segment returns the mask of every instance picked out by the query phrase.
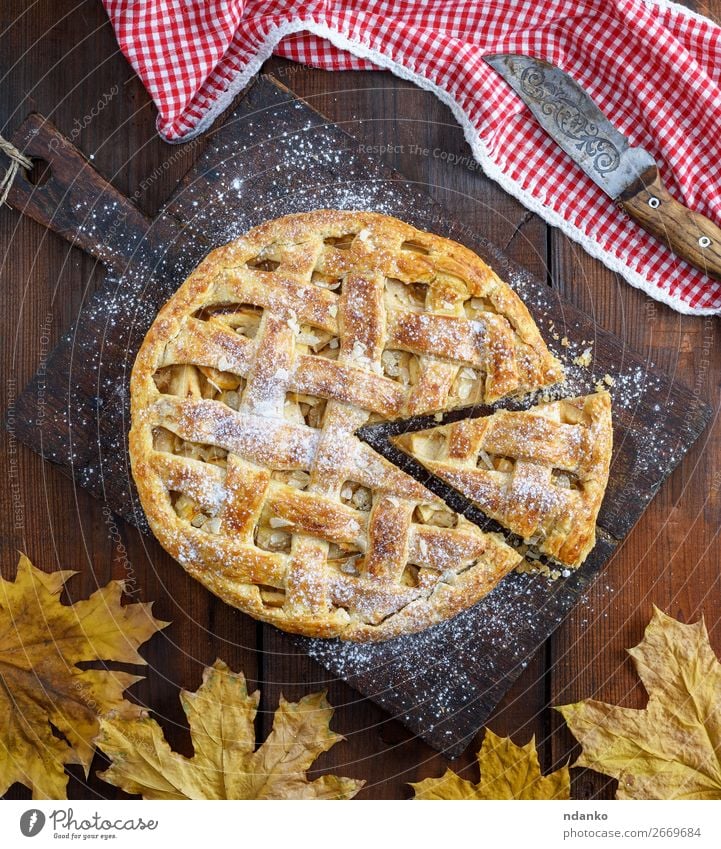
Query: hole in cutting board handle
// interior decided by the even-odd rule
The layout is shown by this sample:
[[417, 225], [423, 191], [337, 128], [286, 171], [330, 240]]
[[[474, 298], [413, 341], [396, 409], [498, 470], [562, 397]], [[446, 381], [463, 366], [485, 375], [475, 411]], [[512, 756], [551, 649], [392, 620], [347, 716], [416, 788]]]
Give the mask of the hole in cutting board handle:
[[52, 177], [52, 171], [49, 161], [38, 158], [31, 158], [32, 163], [32, 167], [25, 175], [28, 182], [34, 186], [39, 187], [43, 186]]

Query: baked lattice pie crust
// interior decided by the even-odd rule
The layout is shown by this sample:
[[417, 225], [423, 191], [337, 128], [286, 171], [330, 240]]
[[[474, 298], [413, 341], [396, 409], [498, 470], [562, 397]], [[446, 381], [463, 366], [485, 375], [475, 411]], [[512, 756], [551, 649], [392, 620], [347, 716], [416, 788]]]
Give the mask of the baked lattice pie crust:
[[140, 500], [154, 534], [187, 571], [225, 601], [286, 631], [369, 641], [417, 631], [460, 612], [489, 592], [522, 558], [497, 535], [488, 534], [453, 512], [421, 485], [362, 443], [353, 433], [364, 423], [518, 395], [560, 380], [563, 374], [521, 300], [482, 260], [462, 246], [381, 214], [325, 210], [273, 220], [209, 254], [159, 313], [139, 351], [132, 374], [130, 456]]
[[486, 514], [544, 554], [567, 566], [578, 567], [595, 545], [596, 520], [607, 484], [612, 450], [611, 401], [607, 391], [587, 396], [544, 403], [525, 411], [499, 410], [490, 415], [409, 433], [396, 438], [396, 443], [432, 473], [466, 496]]

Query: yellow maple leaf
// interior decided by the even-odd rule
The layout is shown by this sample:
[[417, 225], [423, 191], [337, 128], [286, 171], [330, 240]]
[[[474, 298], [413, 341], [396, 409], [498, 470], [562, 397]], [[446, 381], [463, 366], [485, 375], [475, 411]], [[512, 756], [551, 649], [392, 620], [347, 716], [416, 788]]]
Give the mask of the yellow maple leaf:
[[181, 691], [181, 702], [189, 722], [195, 755], [189, 758], [171, 750], [158, 723], [148, 717], [130, 719], [111, 716], [103, 719], [97, 744], [111, 760], [111, 765], [100, 777], [130, 793], [150, 799], [350, 799], [359, 791], [365, 782], [328, 775], [309, 782], [305, 774], [319, 755], [344, 738], [328, 729], [333, 710], [322, 692], [306, 696], [297, 703], [289, 703], [282, 698], [274, 717], [273, 727], [266, 741], [256, 750], [254, 723], [259, 701], [259, 691], [249, 695], [243, 673], [233, 673], [220, 659], [204, 670], [203, 683], [195, 693]]
[[140, 678], [126, 672], [78, 668], [76, 663], [99, 660], [146, 664], [136, 649], [166, 624], [151, 617], [151, 604], [120, 604], [124, 583], [116, 580], [92, 594], [90, 598], [71, 605], [60, 604], [59, 595], [73, 571], [46, 573], [35, 568], [26, 556], [21, 555], [15, 581], [0, 580], [0, 796], [16, 781], [32, 789], [33, 798], [65, 798], [67, 781], [64, 764], [81, 763], [87, 775], [94, 750], [92, 742], [98, 731], [98, 716], [112, 709], [125, 716], [137, 715], [141, 709], [123, 699], [123, 691]]
[[617, 799], [721, 799], [721, 665], [712, 651], [703, 620], [691, 625], [683, 624], [654, 608], [654, 614], [639, 645], [629, 651], [649, 697], [647, 708], [640, 710], [617, 707], [591, 699], [558, 708], [584, 750], [575, 765], [587, 767], [618, 779]]
[[508, 800], [515, 799], [530, 800], [569, 799], [570, 788], [568, 768], [564, 767], [546, 776], [541, 775], [534, 737], [525, 746], [519, 747], [508, 738], [501, 738], [486, 728], [484, 739], [477, 757], [480, 770], [480, 780], [476, 785], [462, 778], [449, 769], [440, 779], [428, 778], [413, 784], [416, 799], [431, 800], [452, 800], [463, 799], [486, 800]]

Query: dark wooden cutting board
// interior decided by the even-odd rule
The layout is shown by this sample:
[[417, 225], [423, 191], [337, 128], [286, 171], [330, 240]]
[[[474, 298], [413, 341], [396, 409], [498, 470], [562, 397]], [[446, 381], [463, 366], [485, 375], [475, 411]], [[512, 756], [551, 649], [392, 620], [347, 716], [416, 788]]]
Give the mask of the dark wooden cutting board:
[[568, 383], [557, 394], [583, 394], [609, 374], [614, 402], [615, 448], [608, 490], [599, 519], [598, 544], [580, 571], [555, 581], [540, 575], [514, 574], [480, 604], [450, 622], [418, 635], [369, 646], [299, 638], [293, 643], [397, 717], [432, 746], [453, 756], [462, 750], [545, 639], [553, 632], [641, 515], [649, 501], [708, 422], [711, 411], [693, 392], [678, 385], [542, 282], [537, 280], [416, 187], [377, 160], [358, 153], [353, 139], [270, 78], [261, 78], [250, 88], [220, 129], [209, 135], [204, 152], [155, 219], [149, 219], [97, 174], [83, 156], [41, 116], [29, 116], [12, 139], [28, 156], [50, 162], [50, 178], [39, 187], [18, 179], [9, 198], [14, 206], [104, 262], [108, 273], [103, 287], [82, 306], [78, 320], [16, 402], [15, 434], [129, 521], [148, 530], [129, 475], [126, 439], [129, 425], [127, 383], [137, 349], [156, 312], [208, 250], [261, 222], [291, 212], [326, 207], [371, 209], [398, 216], [417, 226], [461, 241], [482, 256], [526, 301], [548, 342], [568, 368]]

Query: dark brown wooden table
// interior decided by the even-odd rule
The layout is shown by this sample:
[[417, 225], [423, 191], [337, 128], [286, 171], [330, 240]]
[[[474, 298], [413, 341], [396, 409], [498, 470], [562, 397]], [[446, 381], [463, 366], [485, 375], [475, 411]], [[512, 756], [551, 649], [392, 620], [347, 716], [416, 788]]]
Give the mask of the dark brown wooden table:
[[[337, 711], [332, 725], [348, 738], [319, 760], [319, 768], [368, 780], [360, 798], [409, 798], [407, 782], [442, 774], [448, 761], [413, 737], [398, 723], [312, 661], [289, 651], [286, 638], [271, 628], [256, 625], [197, 586], [154, 542], [104, 513], [103, 506], [2, 430], [2, 573], [12, 578], [20, 549], [42, 569], [74, 568], [81, 573], [70, 581], [70, 595], [81, 598], [112, 578], [132, 578], [140, 600], [155, 600], [155, 614], [174, 623], [142, 651], [149, 662], [145, 680], [131, 688], [132, 697], [154, 711], [172, 744], [187, 754], [192, 749], [178, 699], [179, 688], [197, 688], [203, 667], [219, 656], [262, 689], [259, 740], [267, 735], [280, 692], [290, 699], [324, 687]], [[721, 393], [721, 341], [717, 319], [684, 317], [642, 294], [508, 196], [465, 158], [471, 154], [450, 111], [431, 95], [386, 73], [329, 73], [272, 58], [264, 68], [367, 146], [389, 146], [383, 158], [549, 283], [718, 410]], [[493, 730], [523, 744], [535, 734], [543, 768], [552, 769], [576, 755], [575, 743], [552, 706], [588, 697], [641, 708], [646, 696], [624, 651], [639, 641], [654, 604], [685, 622], [704, 615], [716, 651], [721, 655], [721, 567], [718, 532], [721, 521], [721, 421], [715, 420], [661, 490], [608, 568], [568, 619], [536, 655], [488, 723]], [[178, 147], [165, 144], [154, 131], [155, 111], [145, 90], [121, 54], [99, 0], [4, 0], [0, 9], [0, 133], [8, 137], [26, 114], [35, 109], [47, 116], [89, 156], [98, 170], [153, 215], [203, 148], [202, 141]], [[8, 208], [0, 210], [3, 421], [13, 400], [75, 317], [82, 296], [98, 287], [104, 271], [92, 259]], [[95, 777], [96, 759], [89, 781], [71, 767], [70, 798], [113, 798], [125, 795]], [[611, 798], [615, 783], [589, 771], [575, 770], [573, 793], [577, 798]], [[452, 766], [475, 781], [473, 761], [480, 737]], [[721, 0], [685, 4], [721, 21]], [[30, 797], [27, 790], [15, 785], [9, 796]], [[449, 165], [449, 153], [466, 164]]]

